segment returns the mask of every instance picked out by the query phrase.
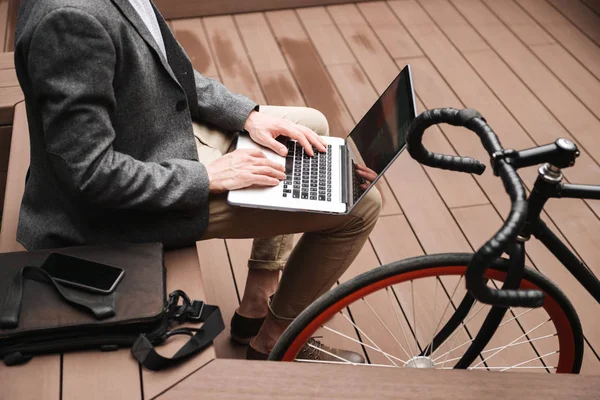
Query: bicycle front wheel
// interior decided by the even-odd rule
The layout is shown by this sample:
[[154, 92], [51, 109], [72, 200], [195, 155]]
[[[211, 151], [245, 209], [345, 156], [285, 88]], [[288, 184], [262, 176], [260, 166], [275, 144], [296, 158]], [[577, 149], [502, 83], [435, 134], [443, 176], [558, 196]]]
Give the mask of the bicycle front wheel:
[[[548, 279], [533, 269], [526, 267], [521, 289], [541, 289], [546, 295], [543, 307], [537, 309], [509, 308], [491, 339], [468, 366], [457, 365], [475, 338], [492, 307], [475, 301], [465, 291], [464, 274], [473, 254], [441, 254], [417, 257], [396, 262], [373, 269], [340, 285], [319, 298], [303, 311], [284, 332], [270, 355], [270, 360], [353, 364], [309, 340], [318, 336], [328, 346], [352, 350], [365, 356], [367, 366], [376, 366], [450, 369], [458, 367], [477, 370], [576, 373], [580, 370], [583, 354], [583, 337], [580, 321], [572, 305], [561, 291]], [[485, 272], [490, 285], [503, 286], [509, 261], [500, 258]], [[312, 357], [295, 358], [302, 349]], [[457, 319], [459, 304], [466, 312]]]

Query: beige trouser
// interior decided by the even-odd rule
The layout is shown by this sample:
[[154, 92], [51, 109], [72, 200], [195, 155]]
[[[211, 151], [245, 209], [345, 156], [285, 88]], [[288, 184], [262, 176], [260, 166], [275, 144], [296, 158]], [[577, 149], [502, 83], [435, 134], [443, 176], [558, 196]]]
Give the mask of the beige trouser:
[[[284, 269], [276, 294], [271, 303], [271, 312], [281, 319], [294, 318], [308, 305], [331, 287], [355, 259], [375, 225], [381, 208], [381, 196], [374, 186], [349, 215], [332, 215], [301, 212], [289, 212], [236, 207], [229, 205], [226, 200], [226, 194], [212, 195], [209, 202], [209, 224], [201, 240], [216, 238], [254, 238], [248, 267], [272, 270]], [[196, 137], [200, 161], [207, 164], [232, 149], [231, 140], [227, 135], [194, 123], [194, 133]], [[285, 118], [309, 128], [321, 135], [328, 135], [328, 124], [323, 114], [316, 110], [302, 107], [285, 107], [261, 106], [261, 112]], [[293, 233], [305, 233], [293, 249]]]

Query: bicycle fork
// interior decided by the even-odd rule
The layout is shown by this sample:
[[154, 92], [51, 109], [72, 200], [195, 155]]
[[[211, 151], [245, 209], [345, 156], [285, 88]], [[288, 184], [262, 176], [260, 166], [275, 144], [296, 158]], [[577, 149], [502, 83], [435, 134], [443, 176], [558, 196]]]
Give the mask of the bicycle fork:
[[[495, 333], [505, 315], [509, 309], [505, 307], [493, 306], [487, 316], [479, 331], [469, 347], [462, 357], [455, 366], [455, 368], [465, 369], [472, 364], [481, 352], [487, 345]], [[430, 356], [434, 349], [442, 345], [456, 329], [462, 329], [460, 327], [470, 311], [475, 301], [474, 297], [467, 292], [452, 316], [440, 331], [434, 338], [432, 342], [425, 347], [420, 356]], [[524, 264], [525, 258], [524, 243], [519, 241], [512, 244], [509, 250], [510, 262], [510, 269], [504, 282], [502, 289], [515, 289], [519, 287], [524, 273]], [[466, 325], [464, 327], [471, 336]]]

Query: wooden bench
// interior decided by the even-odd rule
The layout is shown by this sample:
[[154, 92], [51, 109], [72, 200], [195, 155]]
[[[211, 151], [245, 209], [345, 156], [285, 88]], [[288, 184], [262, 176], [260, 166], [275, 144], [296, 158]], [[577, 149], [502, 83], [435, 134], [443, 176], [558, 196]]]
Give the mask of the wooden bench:
[[582, 376], [562, 374], [494, 373], [458, 370], [444, 371], [428, 369], [398, 368], [359, 368], [348, 366], [299, 363], [281, 363], [218, 359], [211, 363], [195, 376], [187, 379], [166, 393], [160, 400], [176, 400], [200, 398], [241, 400], [246, 399], [269, 398], [293, 400], [314, 399], [379, 399], [410, 400], [419, 398], [437, 399], [483, 400], [488, 399], [596, 399], [600, 398], [600, 377]]
[[[126, 349], [105, 353], [94, 351], [37, 357], [23, 366], [8, 368], [0, 363], [0, 385], [2, 389], [2, 398], [19, 398], [56, 399], [62, 391], [62, 399], [79, 399], [84, 394], [87, 399], [123, 398], [132, 399], [139, 398], [150, 399], [158, 395], [215, 358], [214, 348], [210, 347], [199, 355], [180, 366], [167, 371], [157, 372], [142, 370]], [[24, 189], [26, 172], [29, 162], [29, 137], [24, 101], [15, 106], [2, 225], [0, 232], [0, 252], [20, 251], [24, 249], [16, 240], [16, 233], [21, 200]], [[167, 290], [183, 289], [194, 299], [205, 299], [205, 292], [201, 274], [197, 248], [192, 247], [165, 253], [165, 260], [167, 271]], [[173, 354], [186, 338], [174, 338], [160, 350], [162, 354], [169, 355]]]
[[[9, 53], [0, 53], [0, 205], [3, 204], [6, 183], [8, 162], [14, 109], [16, 104], [24, 99], [17, 80], [14, 65], [14, 53]], [[0, 33], [4, 27], [2, 23], [3, 19], [3, 11], [7, 11], [7, 3], [0, 3]], [[0, 35], [0, 43], [2, 43], [2, 35]]]

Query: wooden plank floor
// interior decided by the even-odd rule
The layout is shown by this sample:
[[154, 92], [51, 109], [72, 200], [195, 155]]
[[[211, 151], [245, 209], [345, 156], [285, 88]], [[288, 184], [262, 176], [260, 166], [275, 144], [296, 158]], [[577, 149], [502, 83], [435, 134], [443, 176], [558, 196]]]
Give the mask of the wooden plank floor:
[[[600, 3], [596, 0], [390, 0], [168, 21], [198, 71], [263, 104], [314, 107], [327, 115], [333, 136], [345, 137], [405, 64], [412, 64], [419, 110], [448, 106], [477, 108], [484, 114], [506, 147], [525, 148], [548, 143], [560, 136], [576, 141], [582, 153], [575, 167], [564, 172], [568, 182], [600, 184]], [[340, 283], [382, 264], [424, 254], [473, 251], [490, 237], [508, 211], [509, 201], [499, 181], [490, 172], [478, 177], [421, 167], [405, 152], [392, 166], [379, 186], [384, 198], [383, 214], [362, 252], [341, 279]], [[124, 351], [90, 357], [90, 353], [42, 357], [21, 368], [1, 370], [0, 386], [7, 387], [7, 398], [21, 398], [21, 386], [35, 386], [36, 398], [80, 398], [83, 392], [90, 398], [156, 398], [185, 378], [182, 390], [194, 379], [202, 380], [202, 366], [213, 357], [212, 351], [167, 373], [154, 373], [140, 369]], [[243, 295], [251, 240], [212, 240], [196, 244], [200, 263], [171, 272], [169, 284], [185, 282], [188, 293], [221, 306], [227, 329], [214, 344], [217, 358], [244, 358], [246, 347], [234, 345], [228, 338], [229, 321]], [[449, 299], [456, 305], [465, 291], [460, 281], [446, 278], [440, 280], [443, 294], [437, 294], [437, 285], [419, 285], [420, 296], [415, 305], [407, 306], [409, 299], [399, 288], [395, 293], [406, 317], [400, 321], [384, 292], [370, 298], [368, 303], [354, 305], [337, 318], [331, 326], [350, 337], [369, 337], [388, 354], [398, 345], [413, 350], [404, 338], [395, 343], [380, 327], [380, 320], [417, 338], [419, 346], [429, 342], [436, 318], [425, 318], [416, 325], [412, 317]], [[561, 200], [549, 202], [544, 217], [550, 227], [600, 276], [600, 201]], [[589, 296], [543, 246], [533, 240], [527, 244], [527, 262], [559, 284], [578, 310], [586, 337], [582, 374], [600, 374], [600, 306]], [[437, 152], [473, 156], [485, 161], [489, 158], [475, 138], [465, 130], [444, 126], [432, 128], [425, 140], [428, 147]], [[501, 353], [486, 368], [544, 355], [546, 346], [543, 341]], [[510, 323], [493, 338], [492, 346], [501, 346], [541, 323], [536, 316], [526, 315], [519, 326]], [[15, 9], [8, 0], [0, 0], [0, 45], [10, 50]], [[327, 334], [326, 343], [362, 351], [373, 362], [389, 363], [391, 359], [379, 352]], [[457, 343], [467, 342], [483, 320], [476, 314], [454, 338]], [[529, 167], [520, 173], [530, 190], [537, 170]], [[0, 86], [14, 84], [14, 73], [0, 74]], [[457, 355], [447, 344], [439, 350], [448, 359]], [[0, 71], [11, 62], [10, 55], [0, 59]], [[360, 332], [347, 323], [348, 315], [361, 326]], [[186, 254], [171, 254], [169, 260], [175, 262]], [[118, 384], [107, 387], [105, 375]], [[553, 333], [544, 327], [539, 335]], [[176, 342], [164, 349], [169, 354]], [[540, 360], [530, 365], [542, 367]], [[368, 309], [375, 306], [377, 315]]]
[[[485, 0], [396, 0], [178, 20], [170, 23], [198, 70], [226, 84], [229, 88], [265, 104], [317, 107], [329, 118], [332, 136], [345, 136], [407, 62], [413, 67], [419, 109], [447, 106], [477, 108], [487, 117], [506, 147], [525, 148], [550, 142], [560, 136], [576, 141], [582, 152], [575, 168], [565, 171], [566, 178], [572, 182], [600, 184], [600, 121], [599, 76], [595, 67], [600, 60], [598, 16], [594, 1], [524, 0], [498, 2]], [[388, 172], [380, 188], [385, 198], [382, 216], [368, 243], [341, 281], [381, 264], [415, 255], [474, 250], [489, 237], [508, 210], [508, 199], [497, 179], [488, 173], [478, 178], [418, 166], [405, 152]], [[251, 240], [216, 240], [198, 246], [209, 301], [220, 302], [227, 320], [233, 313], [243, 292]], [[546, 221], [595, 271], [599, 273], [600, 201], [563, 200], [548, 203]], [[542, 245], [530, 243], [527, 262], [560, 283], [580, 313], [587, 339], [583, 373], [599, 373], [600, 327], [596, 317], [600, 306], [585, 293]], [[488, 158], [478, 142], [464, 130], [446, 126], [433, 129], [426, 142], [433, 151]], [[217, 357], [243, 358], [244, 350], [222, 337], [216, 347]], [[531, 167], [521, 174], [530, 189], [537, 171]], [[353, 317], [369, 325], [369, 315], [355, 306]]]

